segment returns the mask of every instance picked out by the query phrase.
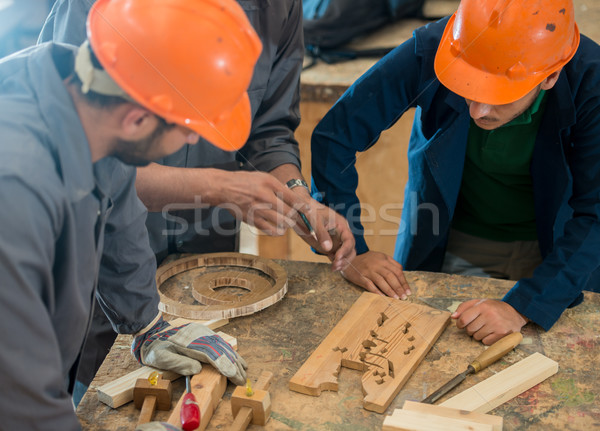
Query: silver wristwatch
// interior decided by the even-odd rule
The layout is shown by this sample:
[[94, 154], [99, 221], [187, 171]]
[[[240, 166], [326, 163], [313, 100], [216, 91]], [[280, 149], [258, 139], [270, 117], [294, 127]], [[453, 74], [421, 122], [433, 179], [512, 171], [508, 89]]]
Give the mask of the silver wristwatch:
[[286, 182], [286, 186], [290, 189], [292, 189], [299, 186], [304, 187], [310, 194], [310, 192], [307, 182], [302, 179], [292, 179]]

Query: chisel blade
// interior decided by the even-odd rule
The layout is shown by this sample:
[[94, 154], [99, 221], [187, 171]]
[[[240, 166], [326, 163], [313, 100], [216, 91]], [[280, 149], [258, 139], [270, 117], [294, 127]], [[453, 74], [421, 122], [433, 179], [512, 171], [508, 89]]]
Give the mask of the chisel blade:
[[421, 403], [433, 404], [434, 403], [464, 380], [465, 380], [466, 376], [474, 372], [474, 370], [470, 365], [464, 372], [459, 374], [445, 384], [427, 397]]

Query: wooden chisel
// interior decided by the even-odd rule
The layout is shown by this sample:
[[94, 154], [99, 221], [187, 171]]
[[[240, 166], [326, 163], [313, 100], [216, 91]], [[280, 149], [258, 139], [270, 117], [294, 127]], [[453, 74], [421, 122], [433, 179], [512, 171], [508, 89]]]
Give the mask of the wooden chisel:
[[463, 381], [467, 375], [476, 373], [492, 364], [516, 347], [522, 341], [523, 337], [521, 333], [517, 332], [505, 336], [493, 344], [470, 363], [466, 370], [455, 377], [423, 400], [422, 403], [433, 404], [443, 396]]

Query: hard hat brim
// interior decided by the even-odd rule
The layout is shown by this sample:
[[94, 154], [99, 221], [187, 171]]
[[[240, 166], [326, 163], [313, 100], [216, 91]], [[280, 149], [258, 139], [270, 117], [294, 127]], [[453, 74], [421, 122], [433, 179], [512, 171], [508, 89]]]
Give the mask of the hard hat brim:
[[203, 121], [193, 121], [184, 125], [196, 132], [205, 139], [215, 146], [226, 151], [236, 151], [243, 147], [247, 141], [251, 130], [251, 107], [249, 98], [247, 93], [244, 93], [241, 99], [231, 111], [220, 116], [217, 122]]
[[515, 102], [529, 93], [548, 76], [568, 62], [576, 52], [579, 42], [579, 33], [576, 28], [576, 36], [573, 41], [573, 49], [570, 56], [551, 70], [530, 74], [522, 79], [511, 79], [505, 74], [495, 74], [487, 72], [473, 66], [463, 59], [461, 55], [453, 55], [451, 46], [452, 38], [452, 33], [456, 13], [448, 21], [437, 51], [434, 62], [434, 70], [440, 82], [448, 89], [466, 99], [481, 103], [493, 105], [501, 105]]

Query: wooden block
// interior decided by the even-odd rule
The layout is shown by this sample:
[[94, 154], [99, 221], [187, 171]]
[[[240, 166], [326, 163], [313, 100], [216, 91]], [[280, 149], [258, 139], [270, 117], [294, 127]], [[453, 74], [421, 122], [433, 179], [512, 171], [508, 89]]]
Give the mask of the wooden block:
[[244, 431], [250, 423], [264, 426], [270, 417], [271, 411], [271, 406], [270, 395], [267, 391], [270, 385], [273, 375], [271, 372], [263, 371], [256, 383], [254, 389], [254, 394], [250, 396], [246, 396], [246, 387], [238, 386], [232, 395], [231, 401], [232, 413], [234, 420], [228, 431]]
[[160, 410], [170, 410], [171, 406], [172, 390], [171, 382], [167, 380], [163, 380], [159, 373], [155, 384], [151, 384], [148, 379], [138, 379], [133, 392], [135, 407], [141, 410], [139, 416], [138, 425], [144, 424], [150, 422], [156, 408]]
[[[227, 386], [227, 379], [212, 366], [208, 364], [204, 364], [200, 373], [191, 377], [190, 385], [192, 393], [195, 395], [200, 411], [200, 424], [197, 430], [203, 431], [207, 427], [212, 416], [222, 398]], [[169, 418], [168, 423], [179, 427], [181, 426], [180, 411], [184, 393], [176, 405]]]
[[451, 419], [455, 419], [491, 425], [493, 431], [501, 431], [503, 426], [503, 417], [458, 409], [445, 407], [437, 405], [426, 404], [407, 400], [404, 404], [402, 409], [405, 410], [418, 412], [420, 413], [434, 415]]
[[[133, 400], [133, 391], [137, 379], [142, 378], [147, 379], [150, 374], [154, 371], [161, 373], [163, 379], [172, 381], [182, 376], [174, 372], [159, 370], [152, 367], [142, 366], [142, 367], [98, 388], [97, 389], [98, 400], [112, 408], [117, 408]], [[222, 332], [216, 332], [220, 336], [232, 346], [237, 351], [237, 339]]]
[[341, 366], [363, 371], [362, 382], [364, 396], [363, 407], [368, 410], [383, 413], [449, 323], [450, 313], [422, 305], [414, 304], [370, 293], [364, 292], [340, 321], [302, 366], [290, 381], [289, 386], [291, 390], [318, 397], [322, 390], [338, 390], [337, 377]]
[[271, 410], [271, 402], [269, 392], [263, 390], [255, 389], [253, 395], [249, 397], [246, 394], [246, 389], [239, 385], [234, 391], [231, 398], [231, 407], [233, 416], [236, 417], [241, 407], [249, 407], [252, 411], [252, 424], [264, 426], [269, 418]]
[[137, 379], [134, 391], [134, 404], [139, 410], [144, 402], [144, 399], [148, 396], [156, 396], [157, 409], [162, 410], [171, 410], [171, 400], [172, 390], [171, 381], [162, 379], [159, 375], [156, 385], [152, 385], [147, 379]]
[[537, 352], [528, 357], [440, 404], [442, 406], [478, 412], [485, 413], [536, 385], [551, 376], [558, 372], [558, 363]]
[[457, 419], [414, 411], [397, 409], [392, 416], [385, 417], [383, 424], [382, 431], [395, 431], [399, 430], [406, 431], [493, 431], [493, 425]]

